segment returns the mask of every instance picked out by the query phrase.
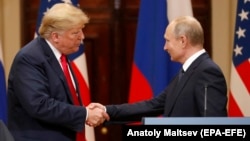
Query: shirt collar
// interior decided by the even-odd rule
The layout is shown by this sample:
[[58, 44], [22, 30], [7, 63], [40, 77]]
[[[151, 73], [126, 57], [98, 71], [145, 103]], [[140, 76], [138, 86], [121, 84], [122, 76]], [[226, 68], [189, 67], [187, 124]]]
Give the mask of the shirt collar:
[[205, 49], [203, 49], [197, 52], [187, 59], [183, 65], [182, 66], [182, 67], [184, 71], [185, 73], [188, 68], [196, 58], [197, 58], [202, 54], [206, 52]]
[[47, 39], [45, 39], [52, 51], [58, 61], [60, 62], [60, 58], [62, 54], [50, 43]]

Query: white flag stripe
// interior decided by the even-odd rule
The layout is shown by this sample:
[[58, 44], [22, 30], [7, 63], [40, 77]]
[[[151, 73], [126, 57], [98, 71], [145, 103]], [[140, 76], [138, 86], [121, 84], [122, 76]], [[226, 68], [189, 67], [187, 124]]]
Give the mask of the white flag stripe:
[[246, 89], [245, 85], [242, 81], [242, 80], [238, 74], [238, 73], [235, 69], [234, 65], [232, 63], [231, 72], [231, 80], [234, 80], [229, 82], [231, 82], [230, 86], [231, 84], [231, 91], [233, 98], [234, 96], [235, 101], [237, 101], [238, 106], [241, 110], [244, 116], [250, 116], [250, 109], [249, 111], [250, 103], [250, 96], [247, 89]]
[[[76, 65], [78, 68], [78, 69], [83, 77], [86, 83], [87, 87], [89, 87], [89, 82], [88, 77], [86, 56], [85, 53], [83, 53], [73, 60], [73, 61]], [[85, 125], [85, 136], [87, 141], [95, 141], [95, 134], [94, 129], [93, 127], [89, 127], [88, 125]]]
[[94, 127], [91, 127], [87, 125], [85, 125], [85, 132], [86, 140], [89, 141], [95, 141], [95, 136]]
[[184, 16], [186, 15], [193, 16], [193, 14], [192, 5], [190, 0], [166, 0], [167, 2], [167, 12], [166, 10], [168, 19], [169, 22], [173, 20], [175, 18], [179, 16]]
[[87, 68], [86, 69], [87, 64], [86, 57], [85, 53], [82, 54], [78, 57], [75, 59], [74, 58], [74, 62], [78, 68], [83, 77], [85, 81], [87, 86], [89, 87], [89, 82]]

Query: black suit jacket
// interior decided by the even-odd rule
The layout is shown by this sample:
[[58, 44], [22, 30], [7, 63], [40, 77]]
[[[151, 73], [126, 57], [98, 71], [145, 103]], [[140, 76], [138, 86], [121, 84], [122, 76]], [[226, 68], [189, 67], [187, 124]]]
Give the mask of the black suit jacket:
[[14, 139], [10, 132], [9, 131], [5, 124], [1, 119], [0, 121], [0, 141], [14, 141]]
[[[225, 79], [223, 74], [221, 70], [211, 59], [207, 53], [203, 53], [191, 64], [182, 77], [181, 81], [177, 85], [178, 76], [175, 77], [162, 93], [155, 97], [149, 100], [138, 102], [131, 104], [111, 105], [107, 105], [107, 111], [111, 118], [111, 122], [118, 121], [130, 121], [141, 120], [141, 117], [162, 115], [168, 117], [194, 117], [211, 116], [215, 117], [222, 116], [227, 116], [227, 87]], [[143, 95], [143, 93], [139, 93], [137, 94]]]
[[8, 85], [8, 127], [16, 141], [30, 141], [28, 140], [37, 141], [35, 140], [44, 141], [74, 141], [76, 131], [81, 131], [84, 127], [84, 123], [86, 115], [86, 108], [79, 106], [73, 106], [71, 96], [63, 72], [59, 63], [46, 41], [42, 38], [38, 37], [29, 43], [18, 52], [14, 60], [9, 74]]

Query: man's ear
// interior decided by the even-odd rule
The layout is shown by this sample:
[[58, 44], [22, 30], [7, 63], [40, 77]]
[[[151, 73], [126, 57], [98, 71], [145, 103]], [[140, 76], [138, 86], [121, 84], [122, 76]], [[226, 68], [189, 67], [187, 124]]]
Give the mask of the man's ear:
[[52, 32], [51, 34], [51, 38], [53, 42], [58, 43], [59, 41], [59, 34], [56, 32]]
[[185, 35], [184, 35], [180, 36], [179, 40], [180, 38], [180, 43], [182, 48], [186, 46], [187, 44], [188, 39], [187, 38]]

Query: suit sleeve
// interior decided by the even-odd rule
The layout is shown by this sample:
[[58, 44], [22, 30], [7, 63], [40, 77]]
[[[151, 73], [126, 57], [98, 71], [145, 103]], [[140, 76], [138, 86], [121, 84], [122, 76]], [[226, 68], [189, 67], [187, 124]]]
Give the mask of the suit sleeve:
[[227, 111], [226, 107], [227, 103], [227, 87], [225, 79], [223, 74], [219, 68], [219, 67], [212, 65], [212, 67], [209, 67], [200, 72], [199, 76], [200, 76], [197, 81], [197, 84], [195, 88], [195, 96], [200, 112], [202, 115], [207, 116], [227, 116]]
[[[43, 56], [36, 57], [29, 55], [18, 55], [13, 65], [12, 71], [10, 75], [9, 97], [16, 100], [18, 106], [18, 104], [26, 110], [19, 114], [25, 113], [29, 114], [33, 118], [42, 122], [66, 127], [76, 131], [81, 131], [83, 128], [86, 115], [86, 111], [85, 107], [77, 106], [72, 105], [69, 101], [65, 88], [57, 73], [53, 70], [51, 65], [46, 61]], [[60, 67], [58, 63], [58, 67]]]
[[163, 114], [165, 101], [166, 91], [165, 89], [163, 92], [156, 97], [149, 100], [146, 100], [133, 103], [127, 103], [115, 105], [106, 105], [107, 111], [111, 119], [111, 121], [115, 122], [120, 121], [122, 124], [122, 122], [126, 122], [141, 121], [142, 118], [148, 116], [158, 116], [162, 114]]

